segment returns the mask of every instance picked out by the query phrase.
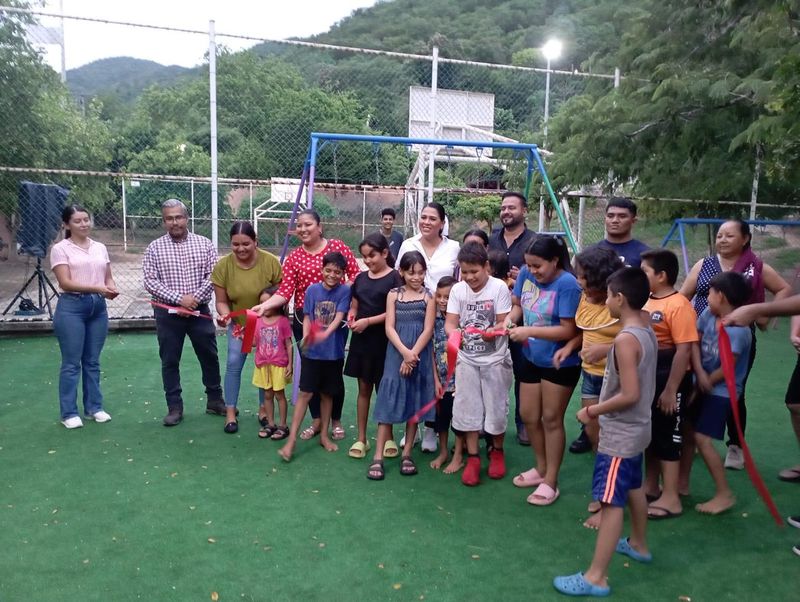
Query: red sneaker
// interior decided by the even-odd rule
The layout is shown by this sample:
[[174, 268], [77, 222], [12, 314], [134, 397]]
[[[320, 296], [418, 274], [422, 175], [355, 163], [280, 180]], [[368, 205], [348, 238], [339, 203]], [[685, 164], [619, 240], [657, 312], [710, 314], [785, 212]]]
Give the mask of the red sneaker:
[[492, 479], [500, 479], [504, 477], [506, 473], [506, 469], [503, 450], [495, 449], [489, 452], [489, 461], [488, 476]]
[[467, 458], [466, 465], [462, 473], [462, 483], [467, 486], [477, 486], [480, 482], [480, 476], [481, 464], [479, 456], [471, 456]]

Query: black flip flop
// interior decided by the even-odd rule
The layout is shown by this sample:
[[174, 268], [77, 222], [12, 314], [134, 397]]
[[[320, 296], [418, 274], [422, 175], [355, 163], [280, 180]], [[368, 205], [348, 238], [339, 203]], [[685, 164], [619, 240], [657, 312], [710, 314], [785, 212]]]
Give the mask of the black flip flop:
[[271, 425], [267, 424], [262, 426], [258, 433], [258, 437], [263, 439], [267, 439], [271, 438], [276, 431], [278, 427]]
[[276, 441], [285, 439], [290, 433], [288, 426], [277, 426], [273, 432], [270, 438]]
[[[682, 512], [673, 512], [664, 507], [658, 506], [650, 506], [648, 509], [648, 519], [654, 521], [671, 519], [679, 517], [684, 513]], [[650, 514], [649, 510], [655, 510], [664, 513], [662, 514]]]

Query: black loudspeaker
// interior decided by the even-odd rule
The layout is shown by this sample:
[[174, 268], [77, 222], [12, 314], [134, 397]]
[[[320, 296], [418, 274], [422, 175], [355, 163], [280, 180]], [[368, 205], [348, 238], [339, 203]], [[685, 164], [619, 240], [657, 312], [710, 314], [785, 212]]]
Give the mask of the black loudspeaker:
[[40, 258], [45, 258], [49, 247], [59, 233], [61, 226], [61, 215], [67, 201], [69, 190], [60, 186], [21, 181], [19, 187], [19, 213], [21, 221], [20, 228], [17, 235], [18, 253]]

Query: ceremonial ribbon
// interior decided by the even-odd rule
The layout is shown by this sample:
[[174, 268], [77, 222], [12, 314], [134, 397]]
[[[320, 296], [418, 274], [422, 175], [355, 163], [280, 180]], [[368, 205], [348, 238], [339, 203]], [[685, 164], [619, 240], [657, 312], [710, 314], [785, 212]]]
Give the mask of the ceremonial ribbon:
[[323, 327], [317, 320], [310, 321], [308, 334], [299, 343], [300, 347], [304, 350], [316, 344], [318, 336], [323, 329]]
[[719, 351], [721, 363], [730, 399], [734, 420], [745, 460], [745, 468], [752, 482], [777, 524], [783, 527], [783, 520], [756, 466], [746, 442], [743, 434], [739, 412], [735, 374], [735, 361], [732, 351], [729, 337], [721, 321], [718, 328]]
[[460, 330], [454, 330], [449, 336], [447, 342], [447, 375], [444, 383], [442, 383], [442, 393], [426, 404], [408, 420], [412, 423], [418, 423], [420, 419], [432, 409], [443, 397], [446, 384], [452, 381], [454, 375], [458, 353], [461, 346], [462, 334]]
[[491, 338], [493, 338], [506, 335], [508, 331], [504, 328], [500, 328], [483, 330], [473, 326], [469, 326], [464, 329], [465, 334], [475, 334]]
[[[250, 353], [253, 346], [257, 322], [259, 317], [258, 314], [249, 309], [241, 309], [222, 316], [223, 321], [240, 316], [245, 316], [245, 325], [243, 330], [234, 330], [234, 336], [238, 338], [242, 338], [242, 353]], [[211, 315], [202, 313], [197, 310], [191, 310], [178, 306], [172, 306], [151, 300], [147, 300], [152, 306], [161, 308], [166, 310], [170, 313], [186, 316], [197, 317], [213, 320]]]

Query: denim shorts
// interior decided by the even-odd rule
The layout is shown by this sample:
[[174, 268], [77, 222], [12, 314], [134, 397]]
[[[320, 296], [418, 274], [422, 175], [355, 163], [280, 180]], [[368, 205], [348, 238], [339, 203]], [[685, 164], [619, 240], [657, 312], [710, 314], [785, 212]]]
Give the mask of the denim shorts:
[[581, 399], [599, 399], [603, 381], [603, 376], [592, 374], [584, 370], [582, 372]]

